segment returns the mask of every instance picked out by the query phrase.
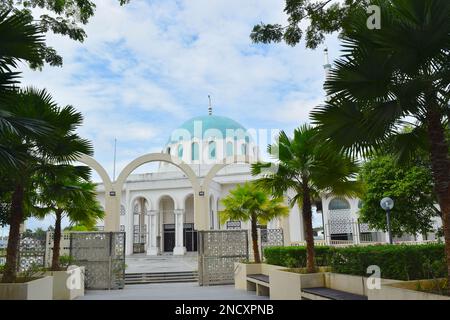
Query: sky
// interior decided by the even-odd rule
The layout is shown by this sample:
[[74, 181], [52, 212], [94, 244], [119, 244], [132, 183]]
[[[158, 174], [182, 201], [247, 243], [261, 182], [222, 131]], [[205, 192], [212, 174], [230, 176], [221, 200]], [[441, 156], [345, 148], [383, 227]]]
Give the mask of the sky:
[[[230, 117], [249, 129], [283, 129], [290, 134], [298, 125], [308, 122], [309, 110], [323, 102], [324, 60], [323, 48], [327, 45], [332, 60], [340, 54], [337, 36], [327, 37], [326, 43], [315, 50], [305, 49], [304, 42], [295, 47], [279, 44], [264, 45], [252, 43], [249, 37], [252, 27], [259, 22], [283, 23], [287, 19], [283, 12], [284, 1], [270, 0], [177, 0], [134, 0], [122, 8], [116, 0], [97, 1], [96, 14], [85, 28], [88, 37], [82, 44], [64, 37], [51, 35], [47, 36], [47, 43], [55, 48], [63, 58], [63, 67], [45, 66], [42, 71], [31, 71], [24, 64], [22, 84], [47, 89], [59, 105], [72, 105], [84, 114], [84, 124], [79, 130], [79, 135], [92, 140], [95, 152], [94, 158], [102, 164], [111, 176], [113, 172], [114, 139], [117, 139], [117, 174], [130, 161], [142, 154], [161, 151], [172, 130], [191, 117], [207, 114], [209, 94], [212, 98], [214, 114]], [[42, 222], [30, 221], [27, 227], [46, 226], [54, 222], [49, 218]], [[150, 166], [143, 166], [135, 172], [150, 171]]]

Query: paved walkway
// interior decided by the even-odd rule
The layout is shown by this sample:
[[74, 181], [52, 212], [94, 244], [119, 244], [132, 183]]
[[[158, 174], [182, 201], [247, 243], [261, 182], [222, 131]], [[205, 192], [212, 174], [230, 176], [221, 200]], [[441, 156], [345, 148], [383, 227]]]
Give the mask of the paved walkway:
[[165, 272], [195, 271], [197, 271], [198, 267], [198, 256], [196, 252], [194, 253], [188, 253], [183, 256], [164, 255], [156, 256], [148, 256], [144, 254], [135, 255], [127, 256], [126, 261], [127, 267], [125, 273], [142, 273]]
[[241, 290], [236, 290], [233, 285], [217, 286], [201, 287], [196, 283], [171, 283], [169, 284], [154, 284], [132, 285], [128, 285], [122, 290], [114, 290], [110, 291], [104, 290], [87, 290], [85, 296], [77, 299], [81, 300], [266, 300], [269, 298], [258, 296], [253, 292], [249, 292]]

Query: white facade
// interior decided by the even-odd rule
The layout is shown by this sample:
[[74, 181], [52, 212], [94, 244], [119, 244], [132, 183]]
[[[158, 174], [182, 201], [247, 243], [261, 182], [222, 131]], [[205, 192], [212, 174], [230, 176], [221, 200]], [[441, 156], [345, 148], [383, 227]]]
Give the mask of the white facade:
[[[194, 178], [203, 188], [206, 180], [207, 192], [203, 192], [209, 199], [203, 199], [201, 205], [194, 211], [194, 191], [192, 181], [183, 170], [167, 162], [160, 162], [157, 172], [145, 174], [131, 174], [124, 180], [119, 197], [115, 196], [120, 202], [120, 219], [115, 229], [126, 233], [126, 254], [141, 253], [156, 255], [167, 253], [182, 255], [189, 251], [196, 251], [196, 224], [201, 220], [203, 229], [215, 230], [238, 226], [243, 229], [249, 229], [249, 224], [241, 222], [233, 222], [224, 225], [220, 224], [218, 212], [222, 209], [220, 201], [237, 185], [256, 179], [251, 175], [249, 164], [235, 163], [228, 164], [215, 174], [211, 183], [208, 178], [217, 164], [221, 164], [224, 158], [246, 157], [254, 161], [258, 159], [258, 148], [253, 139], [240, 124], [229, 118], [210, 115], [209, 116], [193, 118], [174, 130], [166, 145], [161, 152], [176, 160], [188, 165], [195, 174]], [[328, 244], [335, 242], [357, 243], [372, 242], [385, 242], [387, 238], [384, 232], [369, 229], [367, 225], [357, 223], [360, 200], [355, 198], [338, 198], [331, 195], [324, 195], [317, 210], [313, 210], [316, 220], [323, 220], [323, 240]], [[271, 229], [282, 228], [286, 244], [304, 241], [303, 223], [301, 213], [298, 207], [294, 205], [287, 218], [270, 222], [267, 227]], [[103, 183], [98, 185], [98, 201], [107, 207], [105, 196], [111, 198], [111, 191]], [[410, 237], [402, 240], [417, 240]], [[288, 192], [286, 199], [293, 196]], [[119, 191], [112, 189], [116, 195]]]

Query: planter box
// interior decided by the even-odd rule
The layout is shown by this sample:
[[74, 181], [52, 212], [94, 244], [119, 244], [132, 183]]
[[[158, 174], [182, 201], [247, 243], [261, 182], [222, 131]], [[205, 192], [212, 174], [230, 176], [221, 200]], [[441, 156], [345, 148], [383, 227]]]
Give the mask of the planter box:
[[322, 287], [325, 286], [325, 273], [321, 272], [315, 273], [302, 273], [290, 272], [287, 270], [272, 270], [269, 275], [270, 279], [270, 300], [301, 300], [301, 292], [302, 288]]
[[369, 300], [450, 300], [450, 297], [437, 294], [430, 293], [418, 291], [417, 289], [419, 285], [424, 288], [429, 286], [433, 280], [415, 280], [411, 281], [393, 281], [390, 283], [385, 283], [381, 285], [381, 289], [377, 290], [369, 290], [368, 294]]
[[367, 277], [357, 276], [344, 274], [332, 273], [325, 273], [325, 287], [346, 292], [354, 294], [368, 296], [367, 290], [368, 292], [367, 285]]
[[[76, 298], [84, 295], [84, 281], [85, 267], [77, 267], [70, 271], [47, 271], [45, 274], [49, 276], [53, 276], [53, 300], [72, 300]], [[78, 278], [71, 278], [74, 280], [71, 284], [67, 282], [72, 282], [68, 279], [72, 276], [71, 275]]]
[[235, 263], [235, 270], [234, 274], [235, 284], [235, 289], [247, 290], [247, 276], [253, 274], [262, 274], [270, 276], [270, 272], [273, 270], [281, 270], [286, 269], [285, 267], [272, 265], [267, 264], [263, 263], [258, 264], [254, 263]]
[[261, 264], [243, 263], [235, 263], [234, 274], [235, 285], [235, 289], [243, 290], [247, 290], [247, 275], [252, 274], [260, 274], [261, 272]]
[[[270, 273], [270, 297], [274, 300], [301, 300], [301, 289], [320, 287], [325, 287], [354, 294], [368, 296], [370, 300], [369, 291], [381, 291], [378, 289], [368, 290], [367, 285], [367, 277], [342, 274], [327, 272], [330, 268], [320, 267], [317, 273], [298, 273], [294, 272], [275, 270]], [[391, 283], [399, 283], [395, 280], [381, 279], [381, 286]]]
[[0, 283], [0, 300], [52, 300], [53, 296], [53, 277], [49, 276], [44, 277], [27, 282], [23, 283]]

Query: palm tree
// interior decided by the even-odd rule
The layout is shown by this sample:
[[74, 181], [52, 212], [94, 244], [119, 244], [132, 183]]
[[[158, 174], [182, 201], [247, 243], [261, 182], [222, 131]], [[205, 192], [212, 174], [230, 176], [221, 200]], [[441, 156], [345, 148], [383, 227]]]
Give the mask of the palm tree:
[[2, 281], [6, 283], [14, 282], [16, 278], [17, 252], [20, 238], [20, 225], [30, 212], [30, 195], [35, 188], [32, 178], [41, 167], [53, 163], [67, 164], [76, 160], [82, 153], [92, 155], [92, 148], [90, 142], [79, 137], [74, 131], [82, 124], [82, 115], [71, 106], [59, 107], [53, 101], [51, 96], [44, 90], [38, 90], [30, 88], [18, 92], [14, 105], [10, 107], [14, 114], [20, 117], [45, 121], [54, 128], [51, 136], [25, 136], [13, 131], [0, 135], [0, 145], [8, 145], [12, 150], [17, 150], [24, 155], [16, 170], [10, 171], [2, 170], [1, 174], [8, 177], [11, 182], [11, 202], [9, 216], [9, 236], [5, 268]]
[[289, 208], [284, 205], [284, 200], [282, 196], [272, 198], [263, 190], [257, 188], [255, 184], [251, 183], [246, 183], [243, 185], [238, 185], [235, 189], [231, 190], [229, 195], [221, 200], [225, 208], [224, 210], [219, 212], [222, 223], [224, 223], [229, 220], [250, 221], [251, 225], [251, 235], [255, 263], [261, 263], [259, 248], [258, 244], [257, 227], [257, 223], [265, 224], [271, 220], [278, 217], [284, 216], [289, 214]]
[[62, 165], [56, 164], [42, 166], [36, 176], [37, 191], [34, 198], [33, 205], [33, 214], [38, 217], [43, 218], [49, 214], [54, 214], [55, 218], [51, 271], [56, 271], [60, 270], [60, 265], [59, 261], [60, 253], [61, 229], [62, 218], [67, 217], [71, 224], [81, 224], [91, 227], [95, 226], [97, 220], [104, 218], [104, 211], [96, 199], [95, 185], [89, 181], [90, 175], [90, 168], [83, 166]]
[[27, 61], [31, 64], [41, 64], [44, 58], [43, 51], [45, 40], [41, 28], [33, 24], [28, 15], [18, 11], [12, 13], [8, 10], [4, 11], [0, 11], [0, 42], [2, 45], [0, 49], [0, 92], [4, 90], [10, 89], [13, 84], [17, 83], [17, 79], [20, 73], [12, 70], [18, 67], [18, 62], [23, 60]]
[[[359, 10], [354, 12], [346, 23], [343, 39], [344, 43], [344, 54], [335, 64], [325, 85], [328, 94], [332, 97], [329, 102], [312, 112], [312, 120], [318, 125], [323, 137], [339, 148], [364, 156], [371, 152], [383, 152], [383, 146], [388, 141], [397, 153], [397, 159], [407, 159], [418, 152], [425, 150], [429, 154], [436, 193], [441, 210], [446, 248], [446, 256], [450, 281], [450, 187], [449, 182], [450, 168], [449, 145], [447, 140], [450, 90], [450, 0], [393, 0], [379, 2], [382, 19], [382, 28], [376, 31], [368, 30], [365, 23], [366, 13]], [[407, 121], [412, 128], [407, 133], [401, 130]]]
[[[17, 116], [9, 107], [14, 104], [17, 91], [14, 85], [18, 83], [20, 72], [15, 71], [20, 61], [26, 61], [32, 64], [39, 64], [43, 59], [44, 38], [41, 34], [40, 28], [30, 22], [28, 16], [20, 12], [0, 11], [0, 41], [1, 45], [0, 50], [0, 135], [11, 133], [15, 134], [40, 135], [48, 134], [51, 129], [45, 122], [34, 119], [30, 119]], [[4, 144], [0, 144], [0, 168], [6, 169], [17, 168], [17, 164], [21, 161], [24, 155]]]
[[274, 165], [270, 163], [257, 163], [252, 165], [252, 175], [263, 175], [256, 181], [256, 185], [269, 191], [275, 196], [279, 197], [289, 192], [295, 193], [289, 202], [292, 207], [297, 204], [302, 212], [304, 232], [307, 252], [307, 272], [315, 272], [314, 242], [312, 220], [312, 202], [320, 198], [322, 193], [331, 193], [342, 196], [352, 196], [357, 195], [360, 189], [360, 184], [356, 181], [355, 176], [358, 170], [358, 165], [353, 159], [331, 149], [317, 139], [315, 129], [307, 125], [303, 125], [294, 131], [293, 138], [288, 137], [284, 131], [280, 133], [277, 143], [268, 146], [268, 151], [277, 161], [277, 170], [264, 170]]

